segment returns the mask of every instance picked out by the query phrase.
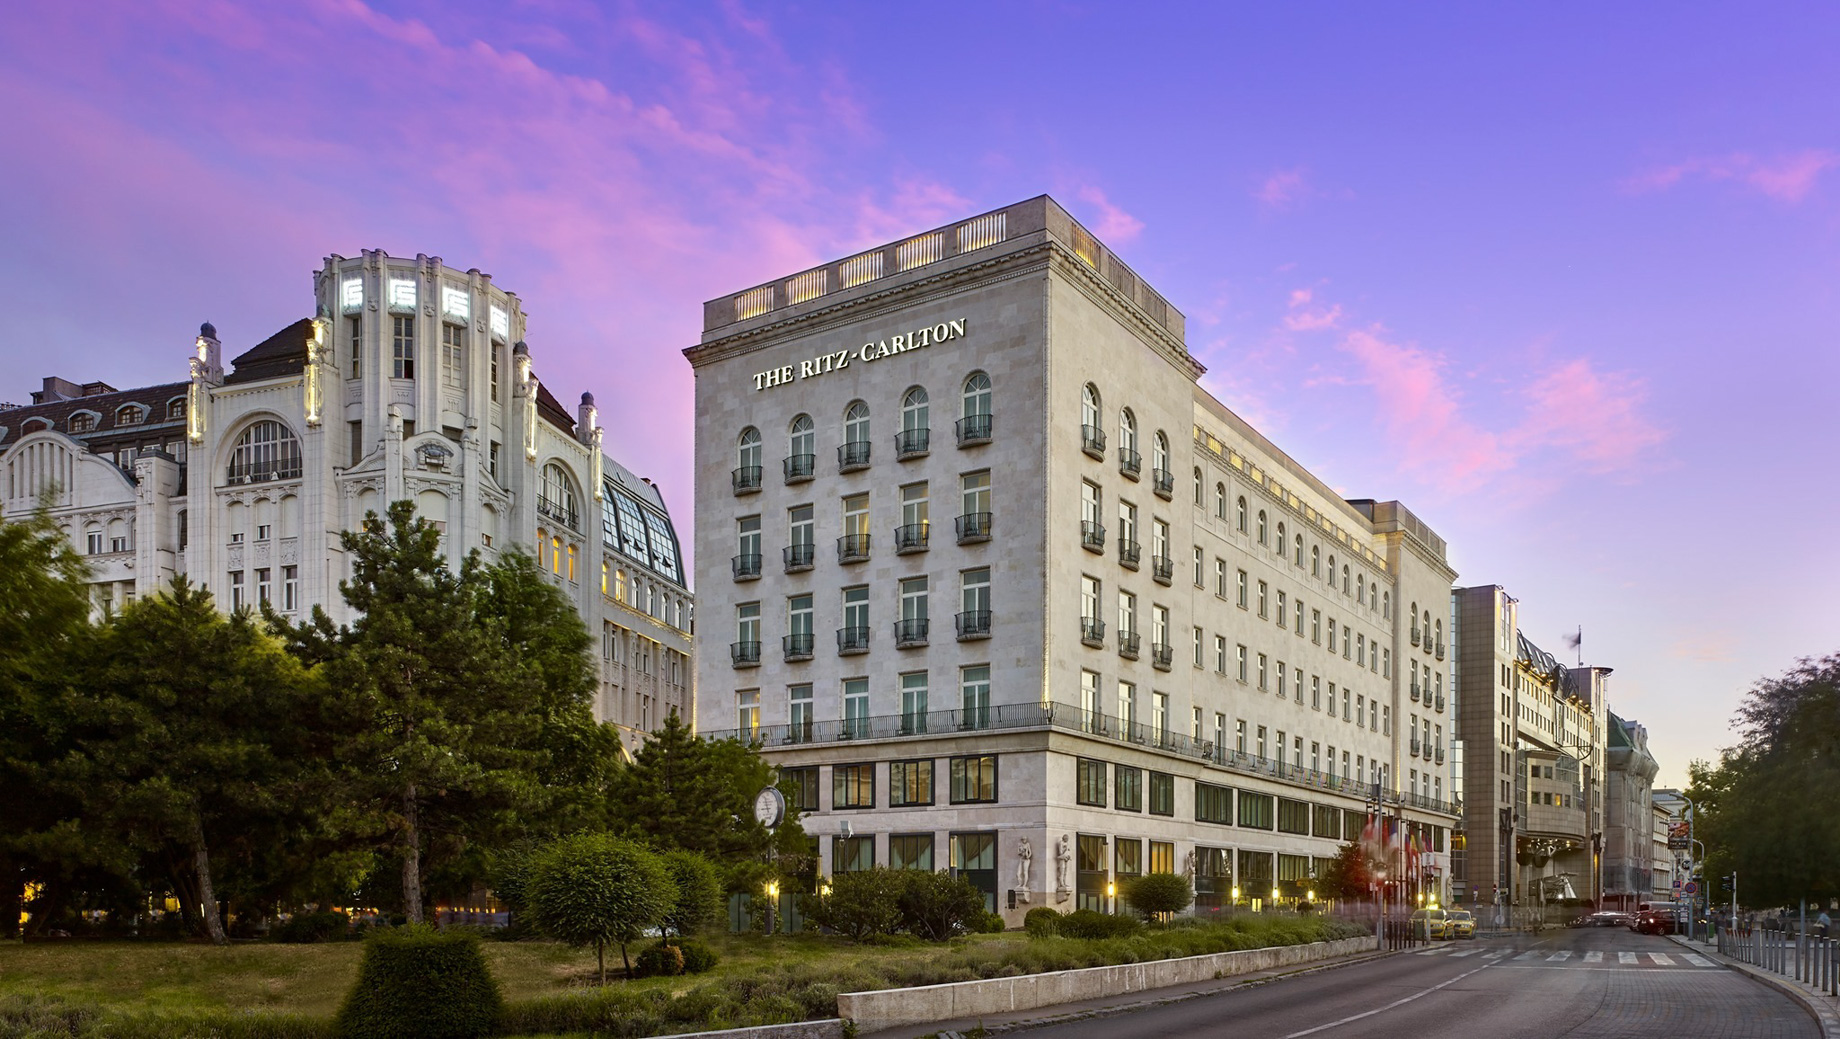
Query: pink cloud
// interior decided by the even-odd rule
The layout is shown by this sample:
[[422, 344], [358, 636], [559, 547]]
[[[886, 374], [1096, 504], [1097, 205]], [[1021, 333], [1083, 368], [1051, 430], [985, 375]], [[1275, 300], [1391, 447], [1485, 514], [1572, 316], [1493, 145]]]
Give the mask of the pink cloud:
[[1403, 470], [1416, 472], [1443, 487], [1460, 487], [1511, 468], [1514, 460], [1497, 435], [1475, 426], [1462, 416], [1459, 397], [1443, 376], [1443, 360], [1412, 345], [1388, 341], [1378, 326], [1348, 333], [1339, 348], [1353, 357], [1362, 370], [1358, 381], [1372, 388], [1385, 429], [1394, 442]]
[[1717, 182], [1735, 182], [1779, 201], [1792, 204], [1799, 202], [1811, 192], [1825, 171], [1840, 165], [1840, 154], [1828, 150], [1812, 149], [1764, 160], [1742, 152], [1720, 157], [1690, 159], [1684, 162], [1639, 173], [1623, 182], [1626, 190], [1638, 193], [1670, 189], [1689, 177]]
[[1293, 169], [1276, 171], [1268, 175], [1252, 193], [1255, 199], [1270, 209], [1285, 209], [1302, 200], [1311, 193], [1302, 168]]
[[1588, 359], [1571, 360], [1533, 381], [1525, 388], [1528, 410], [1525, 419], [1510, 433], [1510, 440], [1523, 450], [1556, 449], [1580, 461], [1591, 471], [1600, 473], [1629, 468], [1666, 439], [1666, 433], [1639, 414], [1646, 397], [1644, 383], [1628, 374], [1598, 372]]
[[1077, 197], [1093, 206], [1099, 212], [1099, 220], [1093, 229], [1099, 238], [1114, 244], [1130, 241], [1136, 237], [1144, 227], [1144, 223], [1110, 201], [1101, 189], [1091, 186], [1082, 186], [1077, 191]]
[[1291, 312], [1283, 318], [1284, 326], [1291, 331], [1318, 331], [1336, 327], [1343, 311], [1338, 303], [1320, 311], [1307, 309], [1313, 297], [1310, 289], [1298, 289], [1291, 293], [1289, 305]]

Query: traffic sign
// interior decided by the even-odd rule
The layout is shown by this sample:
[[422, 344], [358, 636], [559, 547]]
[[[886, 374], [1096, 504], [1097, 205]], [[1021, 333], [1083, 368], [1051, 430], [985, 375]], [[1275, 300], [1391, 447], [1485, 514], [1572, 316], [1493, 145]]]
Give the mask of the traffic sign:
[[1696, 882], [1692, 881], [1687, 881], [1682, 885], [1681, 889], [1683, 893], [1689, 896], [1696, 895], [1698, 890], [1698, 886]]

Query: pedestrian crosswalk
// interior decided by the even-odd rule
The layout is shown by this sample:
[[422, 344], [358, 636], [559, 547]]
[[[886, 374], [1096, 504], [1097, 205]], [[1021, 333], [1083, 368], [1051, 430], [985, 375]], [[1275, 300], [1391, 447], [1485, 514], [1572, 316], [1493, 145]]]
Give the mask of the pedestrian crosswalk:
[[1522, 950], [1465, 945], [1440, 945], [1416, 951], [1414, 955], [1492, 961], [1507, 966], [1567, 967], [1600, 969], [1635, 968], [1715, 968], [1719, 965], [1707, 957], [1691, 952], [1651, 952], [1591, 950], [1582, 951], [1535, 948]]

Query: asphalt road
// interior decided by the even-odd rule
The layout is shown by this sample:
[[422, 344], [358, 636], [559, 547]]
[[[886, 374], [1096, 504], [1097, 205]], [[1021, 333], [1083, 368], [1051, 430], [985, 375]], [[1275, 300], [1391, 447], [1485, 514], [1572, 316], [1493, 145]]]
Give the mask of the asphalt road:
[[1621, 928], [1568, 930], [1531, 935], [1437, 943], [1428, 950], [1392, 956], [1131, 1012], [1074, 1021], [1033, 1031], [1063, 1039], [1101, 1039], [1242, 1035], [1273, 1039], [1373, 1039], [1459, 1037], [1466, 1039], [1587, 1039], [1655, 1036], [1671, 1039], [1817, 1039], [1822, 1033], [1805, 1009], [1789, 997], [1660, 937], [1638, 935]]

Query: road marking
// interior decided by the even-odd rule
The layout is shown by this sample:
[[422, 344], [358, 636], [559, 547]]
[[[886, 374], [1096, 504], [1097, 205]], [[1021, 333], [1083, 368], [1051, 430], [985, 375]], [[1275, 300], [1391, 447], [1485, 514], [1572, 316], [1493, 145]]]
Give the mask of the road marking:
[[1619, 963], [1626, 964], [1633, 964], [1638, 962], [1637, 954], [1632, 952], [1618, 952]]
[[1602, 951], [1591, 951], [1584, 954], [1584, 962], [1589, 963], [1599, 963], [1603, 961], [1604, 955]]
[[1509, 950], [1503, 949], [1499, 949], [1484, 953], [1483, 958], [1486, 960], [1498, 960], [1507, 954]]
[[1415, 954], [1422, 956], [1438, 955], [1447, 952], [1452, 951], [1447, 947], [1436, 947], [1419, 951]]
[[1559, 951], [1547, 957], [1548, 962], [1561, 962], [1569, 959], [1571, 956], [1571, 951]]
[[1536, 951], [1528, 951], [1517, 956], [1513, 959], [1524, 961], [1538, 959], [1541, 954]]
[[1683, 956], [1688, 962], [1695, 966], [1702, 967], [1716, 967], [1715, 963], [1702, 956], [1692, 953], [1687, 953]]
[[1649, 953], [1651, 960], [1656, 964], [1662, 966], [1672, 966], [1673, 962], [1672, 958], [1666, 954], [1660, 953]]
[[1451, 955], [1455, 958], [1461, 958], [1475, 955], [1482, 950], [1472, 949], [1453, 951]]
[[1438, 991], [1492, 966], [1486, 963], [1476, 968], [1465, 972], [1444, 982], [1378, 1008], [1350, 1016], [1308, 1029], [1287, 1034], [1283, 1039], [1298, 1039], [1349, 1023], [1364, 1019], [1411, 1002]]

